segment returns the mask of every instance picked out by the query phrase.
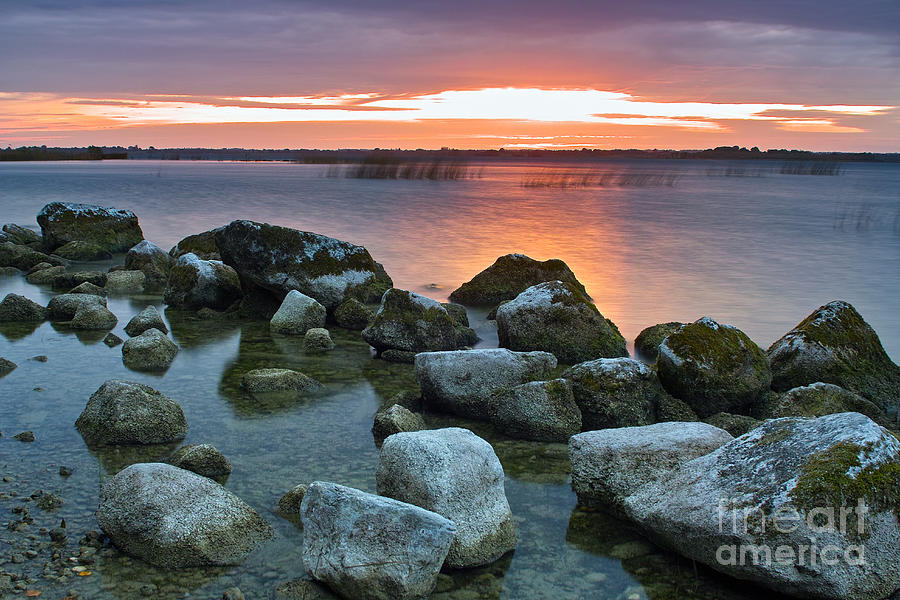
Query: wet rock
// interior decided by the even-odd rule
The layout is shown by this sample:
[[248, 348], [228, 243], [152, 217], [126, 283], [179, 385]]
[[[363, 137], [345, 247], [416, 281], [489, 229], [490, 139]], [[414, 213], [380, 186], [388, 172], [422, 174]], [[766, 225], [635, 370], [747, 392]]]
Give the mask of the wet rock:
[[8, 223], [3, 225], [2, 230], [7, 240], [15, 244], [22, 245], [33, 244], [42, 242], [42, 236], [33, 230], [16, 224]]
[[46, 363], [48, 362], [48, 357], [45, 355], [38, 355], [31, 357], [29, 360], [37, 362]]
[[154, 327], [166, 335], [169, 331], [161, 315], [156, 307], [149, 304], [146, 308], [132, 318], [125, 327], [125, 332], [130, 336], [136, 336]]
[[35, 441], [35, 434], [31, 431], [23, 431], [13, 436], [13, 438], [21, 442], [31, 443]]
[[114, 328], [118, 321], [117, 317], [105, 306], [87, 303], [80, 305], [71, 321], [67, 324], [73, 329], [88, 330], [108, 330]]
[[735, 415], [730, 413], [720, 412], [704, 419], [704, 422], [726, 431], [734, 437], [738, 437], [758, 427], [763, 422], [749, 416], [743, 415]]
[[572, 466], [572, 488], [577, 495], [579, 504], [621, 515], [626, 498], [646, 485], [659, 479], [681, 464], [710, 453], [734, 438], [728, 432], [704, 423], [685, 423], [673, 422], [643, 426], [589, 431], [573, 436], [569, 441], [569, 454]]
[[398, 404], [394, 404], [390, 408], [376, 413], [372, 431], [376, 443], [380, 443], [387, 437], [396, 433], [407, 431], [417, 431], [426, 429], [426, 425], [421, 415], [413, 412]]
[[337, 307], [334, 313], [335, 322], [341, 327], [353, 330], [362, 330], [369, 326], [374, 318], [375, 313], [367, 306], [355, 298], [348, 298]]
[[93, 243], [75, 240], [67, 243], [54, 250], [54, 254], [68, 260], [75, 261], [88, 261], [107, 260], [113, 257], [111, 254], [100, 246]]
[[572, 364], [603, 357], [627, 356], [625, 341], [614, 324], [602, 315], [583, 292], [570, 284], [556, 281], [539, 284], [526, 289], [513, 300], [502, 305], [497, 311], [497, 323], [500, 346], [519, 351], [541, 350], [553, 353], [561, 362]]
[[556, 365], [556, 357], [546, 352], [515, 352], [504, 349], [479, 349], [475, 350], [420, 353], [415, 357], [416, 379], [422, 391], [423, 403], [430, 410], [436, 410], [473, 418], [488, 419], [491, 414], [491, 399], [495, 392], [531, 381], [547, 379]]
[[293, 289], [285, 297], [280, 307], [270, 321], [270, 329], [274, 332], [291, 335], [304, 335], [310, 328], [324, 328], [326, 319], [326, 308], [312, 298]]
[[0, 242], [0, 266], [9, 267], [14, 267], [25, 272], [42, 263], [47, 263], [53, 266], [59, 266], [64, 265], [66, 261], [61, 258], [49, 256], [48, 255], [24, 245], [19, 245], [6, 241]]
[[110, 332], [103, 339], [103, 343], [107, 345], [107, 346], [111, 348], [123, 343], [123, 340], [118, 336]]
[[172, 465], [206, 477], [214, 478], [230, 474], [233, 468], [231, 463], [222, 453], [211, 444], [185, 445], [174, 452], [168, 461]]
[[882, 409], [895, 405], [900, 394], [900, 368], [890, 360], [874, 330], [848, 302], [835, 301], [819, 308], [769, 348], [767, 353], [773, 372], [772, 388], [779, 392], [818, 382], [834, 384], [865, 397]]
[[222, 260], [216, 242], [216, 234], [225, 227], [220, 227], [215, 229], [200, 233], [188, 236], [180, 241], [169, 251], [169, 255], [172, 259], [176, 259], [188, 253], [192, 253], [202, 260]]
[[496, 305], [505, 300], [511, 300], [531, 286], [550, 281], [562, 281], [570, 284], [583, 295], [587, 295], [584, 287], [577, 279], [572, 271], [562, 260], [552, 259], [541, 262], [520, 254], [509, 254], [498, 258], [494, 263], [450, 294], [451, 301], [462, 304], [488, 306]]
[[878, 422], [885, 420], [884, 412], [871, 401], [853, 392], [832, 384], [819, 382], [804, 386], [798, 387], [781, 394], [773, 394], [753, 412], [759, 419], [767, 419], [785, 417], [816, 417], [845, 412], [859, 412]]
[[414, 364], [417, 353], [403, 350], [390, 349], [382, 352], [380, 356], [381, 359], [387, 362], [406, 364]]
[[136, 217], [132, 211], [81, 204], [55, 202], [45, 205], [36, 218], [41, 228], [44, 246], [51, 250], [73, 241], [81, 241], [91, 243], [110, 253], [124, 252], [142, 240], [143, 235]]
[[63, 287], [56, 282], [66, 283], [68, 280], [67, 272], [65, 266], [50, 266], [52, 267], [37, 270], [26, 275], [26, 281], [34, 285], [48, 285], [56, 288]]
[[768, 390], [771, 379], [771, 373], [765, 353], [741, 331], [733, 326], [720, 324], [708, 317], [704, 317], [672, 333], [660, 344], [657, 365], [659, 378], [666, 391], [687, 403], [702, 418], [721, 412], [746, 414], [751, 406]]
[[72, 468], [67, 467], [61, 465], [58, 472], [61, 477], [67, 477], [71, 476], [74, 472]]
[[272, 529], [258, 513], [227, 489], [210, 479], [170, 465], [158, 463], [139, 463], [126, 468], [102, 484], [96, 517], [101, 528], [119, 549], [157, 566], [168, 568], [196, 566], [229, 565], [238, 563], [257, 546], [274, 535]]
[[174, 360], [178, 352], [178, 346], [159, 330], [152, 328], [126, 341], [123, 345], [122, 353], [125, 366], [131, 369], [145, 371], [159, 371], [166, 370]]
[[107, 292], [104, 288], [89, 282], [85, 281], [72, 288], [68, 293], [71, 294], [85, 294], [101, 296], [106, 296]]
[[106, 307], [108, 302], [105, 297], [97, 295], [85, 294], [61, 294], [51, 298], [48, 304], [48, 308], [51, 320], [58, 321], [69, 321], [74, 317], [79, 308], [85, 305], [90, 305]]
[[467, 312], [465, 307], [459, 304], [451, 303], [441, 303], [452, 319], [457, 326], [469, 327], [469, 322]]
[[11, 293], [6, 295], [0, 304], [0, 322], [41, 322], [45, 320], [49, 317], [49, 311], [44, 307], [23, 296]]
[[140, 293], [144, 291], [146, 280], [146, 276], [142, 271], [134, 270], [121, 270], [109, 272], [106, 284], [106, 289], [111, 292], [124, 293]]
[[490, 420], [503, 434], [513, 438], [549, 442], [567, 442], [569, 437], [581, 431], [582, 425], [582, 415], [573, 396], [571, 383], [565, 379], [555, 379], [548, 381], [534, 381], [500, 391], [492, 399], [492, 408]]
[[57, 289], [70, 289], [84, 283], [91, 283], [99, 287], [103, 287], [108, 285], [108, 274], [101, 271], [79, 271], [77, 272], [68, 272], [61, 276], [54, 279], [52, 283], [53, 287]]
[[422, 352], [459, 349], [472, 343], [478, 339], [470, 328], [457, 325], [444, 307], [434, 300], [408, 291], [392, 288], [386, 292], [382, 298], [380, 306], [371, 325], [362, 331], [363, 338], [380, 353], [386, 350], [393, 349], [411, 352]]
[[148, 240], [143, 240], [127, 251], [125, 258], [124, 266], [126, 270], [138, 270], [144, 273], [146, 280], [146, 285], [155, 288], [165, 287], [167, 281], [172, 259], [163, 249]]
[[24, 273], [22, 271], [14, 267], [10, 267], [6, 266], [7, 267], [0, 267], [0, 276], [5, 277], [9, 277], [21, 275]]
[[324, 328], [312, 328], [306, 331], [304, 339], [304, 351], [309, 354], [324, 353], [333, 349], [335, 345], [328, 330]]
[[658, 347], [666, 337], [679, 329], [685, 323], [677, 322], [667, 322], [649, 327], [641, 331], [635, 339], [635, 352], [638, 358], [651, 363], [656, 361], [658, 354]]
[[377, 493], [433, 511], [456, 523], [457, 531], [446, 560], [449, 568], [465, 568], [491, 563], [516, 546], [515, 524], [505, 494], [503, 469], [490, 444], [467, 430], [458, 428], [398, 433], [387, 438], [383, 444], [376, 475]]
[[656, 422], [657, 407], [660, 399], [666, 395], [653, 369], [640, 361], [628, 358], [596, 359], [578, 364], [565, 371], [562, 376], [571, 382], [575, 400], [582, 414], [582, 429], [587, 430], [648, 425]]
[[151, 387], [142, 384], [120, 380], [108, 380], [90, 398], [84, 410], [74, 424], [88, 445], [153, 444], [176, 441], [185, 438], [187, 425], [182, 409], [177, 403]]
[[302, 557], [310, 576], [325, 583], [344, 597], [365, 600], [412, 600], [425, 597], [434, 589], [438, 573], [447, 555], [456, 532], [454, 523], [438, 514], [409, 504], [331, 483], [317, 481], [310, 485], [301, 506], [301, 516], [304, 528]]
[[260, 393], [284, 391], [294, 391], [302, 393], [308, 393], [316, 391], [322, 388], [322, 384], [302, 373], [290, 369], [270, 368], [252, 370], [244, 375], [241, 382], [243, 388], [252, 393]]
[[196, 310], [205, 307], [220, 310], [227, 308], [242, 297], [241, 286], [237, 272], [229, 266], [219, 261], [205, 261], [200, 259], [192, 252], [180, 257], [170, 269], [168, 281], [164, 296], [165, 302], [171, 306], [181, 307]]
[[17, 364], [5, 358], [0, 357], [0, 378], [8, 374], [17, 368]]
[[307, 484], [300, 484], [293, 487], [279, 500], [278, 507], [278, 511], [287, 516], [299, 516], [301, 504], [308, 488]]

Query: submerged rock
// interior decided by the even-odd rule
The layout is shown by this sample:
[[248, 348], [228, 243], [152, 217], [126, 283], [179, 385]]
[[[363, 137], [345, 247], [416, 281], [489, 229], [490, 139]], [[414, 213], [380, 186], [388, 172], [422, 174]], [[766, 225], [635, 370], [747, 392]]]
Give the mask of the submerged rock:
[[270, 321], [270, 329], [274, 332], [291, 335], [304, 335], [311, 328], [324, 328], [326, 320], [326, 308], [314, 299], [296, 290], [291, 290], [284, 298], [279, 308]]
[[540, 283], [527, 289], [513, 300], [504, 304], [497, 309], [497, 323], [500, 346], [519, 351], [541, 350], [553, 353], [561, 362], [573, 364], [597, 358], [627, 356], [625, 341], [614, 324], [603, 316], [585, 294], [571, 284], [558, 281]]
[[119, 549], [157, 566], [168, 568], [199, 566], [231, 565], [239, 562], [256, 547], [274, 535], [272, 529], [258, 513], [227, 489], [210, 479], [167, 464], [157, 463], [140, 463], [129, 466], [102, 484], [96, 518], [101, 528]]
[[41, 228], [44, 246], [51, 250], [73, 241], [79, 241], [93, 244], [110, 253], [124, 252], [142, 240], [143, 235], [136, 216], [132, 211], [82, 204], [55, 202], [45, 205], [36, 218]]
[[194, 444], [184, 446], [176, 450], [168, 459], [168, 463], [178, 467], [206, 477], [214, 478], [229, 475], [233, 469], [232, 464], [222, 453], [211, 444]]
[[857, 412], [865, 415], [877, 422], [885, 419], [884, 412], [871, 401], [853, 392], [832, 384], [819, 382], [804, 386], [798, 387], [781, 394], [773, 394], [769, 401], [761, 404], [755, 412], [757, 417], [763, 419], [786, 417], [816, 417], [845, 412]]
[[17, 368], [17, 364], [5, 358], [0, 357], [0, 377], [6, 376], [15, 369]]
[[116, 335], [110, 332], [102, 340], [104, 344], [111, 348], [123, 343], [122, 339]]
[[121, 380], [108, 380], [90, 398], [84, 410], [74, 424], [88, 445], [147, 444], [155, 444], [176, 441], [184, 438], [187, 431], [187, 423], [181, 407], [175, 402], [155, 389], [143, 384]]
[[450, 294], [451, 301], [466, 305], [485, 306], [496, 305], [505, 300], [511, 300], [529, 287], [548, 281], [560, 281], [569, 283], [582, 295], [587, 296], [584, 286], [579, 282], [572, 271], [562, 260], [552, 259], [541, 262], [521, 254], [508, 254], [500, 257], [489, 267], [479, 273], [471, 280], [463, 284]]
[[355, 298], [348, 298], [337, 307], [334, 313], [335, 322], [341, 327], [353, 330], [363, 330], [371, 323], [374, 318], [375, 313], [367, 306]]
[[856, 393], [870, 400], [883, 410], [895, 404], [900, 394], [900, 368], [890, 360], [874, 330], [848, 302], [835, 301], [817, 309], [792, 330], [773, 344], [767, 351], [773, 374], [772, 386], [777, 392], [818, 382], [834, 384]]
[[771, 374], [765, 353], [745, 334], [733, 326], [720, 324], [708, 317], [704, 317], [691, 324], [685, 325], [660, 343], [657, 364], [659, 380], [670, 394], [685, 401], [702, 418], [721, 412], [744, 414], [769, 388]]
[[159, 330], [152, 328], [124, 342], [122, 351], [124, 365], [131, 369], [145, 371], [160, 371], [168, 369], [178, 352], [178, 346]]
[[333, 349], [335, 345], [328, 330], [324, 328], [312, 328], [307, 330], [304, 339], [304, 351], [309, 354], [324, 353]]
[[107, 260], [113, 257], [107, 250], [96, 244], [77, 240], [69, 242], [54, 250], [54, 254], [68, 260], [75, 261], [92, 261]]
[[163, 297], [168, 305], [196, 310], [205, 307], [220, 310], [227, 308], [242, 296], [241, 286], [236, 270], [219, 261], [205, 261], [200, 259], [192, 252], [180, 257], [170, 269], [168, 283]]
[[515, 525], [504, 490], [504, 471], [490, 444], [467, 430], [458, 428], [398, 433], [387, 438], [383, 444], [376, 475], [377, 493], [433, 511], [453, 521], [458, 529], [445, 563], [449, 568], [467, 568], [490, 563], [515, 547], [517, 539]]
[[60, 294], [51, 298], [48, 304], [50, 319], [56, 321], [70, 321], [75, 315], [80, 307], [90, 305], [103, 307], [107, 307], [107, 300], [104, 296], [78, 293], [80, 294]]
[[651, 363], [656, 361], [658, 354], [658, 350], [659, 346], [666, 337], [676, 331], [686, 323], [679, 322], [667, 322], [649, 327], [641, 331], [636, 338], [634, 346], [637, 357]]
[[380, 353], [386, 350], [392, 349], [410, 352], [422, 352], [458, 349], [475, 342], [477, 338], [470, 328], [457, 325], [444, 307], [434, 300], [408, 291], [392, 288], [386, 292], [382, 298], [380, 306], [371, 325], [362, 331], [362, 337]]
[[163, 319], [155, 305], [149, 305], [132, 318], [125, 327], [125, 331], [128, 335], [133, 337], [141, 334], [149, 329], [154, 328], [167, 335], [169, 331]]
[[555, 379], [548, 381], [536, 381], [523, 384], [497, 392], [493, 398], [490, 420], [503, 434], [513, 438], [549, 442], [564, 442], [582, 429], [582, 415], [573, 396], [571, 383], [565, 379]]
[[259, 393], [289, 391], [304, 393], [316, 391], [322, 388], [322, 384], [302, 373], [288, 369], [269, 368], [251, 370], [243, 376], [241, 383], [242, 387], [252, 393]]
[[451, 413], [466, 417], [488, 419], [492, 413], [492, 396], [498, 391], [532, 381], [548, 379], [557, 364], [555, 356], [546, 352], [515, 352], [504, 349], [479, 349], [475, 350], [419, 353], [415, 359], [416, 379], [422, 391], [423, 403], [428, 409]]
[[393, 404], [389, 409], [379, 411], [376, 413], [372, 430], [376, 443], [380, 443], [389, 436], [396, 433], [421, 430], [426, 429], [426, 425], [421, 415], [413, 412], [398, 404]]
[[317, 481], [310, 485], [301, 506], [301, 516], [304, 528], [302, 557], [309, 574], [345, 597], [363, 600], [416, 600], [428, 596], [435, 587], [436, 579], [456, 533], [454, 523], [438, 514], [403, 502], [371, 494], [336, 484]]
[[45, 320], [49, 317], [49, 310], [42, 306], [23, 296], [11, 293], [6, 295], [0, 304], [0, 322], [41, 322]]
[[298, 484], [292, 488], [279, 500], [278, 507], [278, 511], [283, 515], [291, 517], [299, 517], [300, 510], [302, 501], [308, 488], [307, 484]]

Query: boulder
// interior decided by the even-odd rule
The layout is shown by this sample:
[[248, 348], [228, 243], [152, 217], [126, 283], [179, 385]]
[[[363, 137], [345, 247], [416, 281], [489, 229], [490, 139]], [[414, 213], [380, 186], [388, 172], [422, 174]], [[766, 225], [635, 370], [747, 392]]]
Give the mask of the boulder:
[[437, 577], [456, 533], [454, 523], [438, 514], [403, 502], [371, 494], [336, 484], [317, 481], [310, 485], [301, 505], [301, 517], [304, 527], [302, 558], [309, 574], [346, 598], [365, 600], [417, 600], [428, 596], [435, 587]]
[[45, 205], [36, 218], [41, 228], [45, 249], [53, 250], [73, 241], [79, 241], [91, 243], [110, 253], [125, 252], [144, 238], [135, 213], [130, 211], [83, 204], [55, 202]]
[[19, 245], [36, 244], [42, 242], [42, 236], [33, 230], [16, 224], [9, 223], [2, 226], [2, 230], [7, 240]]
[[457, 325], [444, 307], [434, 300], [408, 291], [392, 288], [383, 295], [380, 306], [371, 325], [362, 331], [362, 337], [380, 353], [386, 350], [393, 349], [411, 352], [425, 352], [458, 349], [475, 342], [477, 338], [470, 328]]
[[49, 315], [51, 320], [58, 321], [69, 321], [74, 317], [79, 308], [85, 305], [92, 305], [106, 307], [108, 302], [105, 297], [97, 295], [85, 294], [60, 294], [50, 299], [48, 306]]
[[577, 279], [572, 271], [562, 260], [552, 259], [541, 262], [521, 254], [510, 254], [499, 257], [493, 264], [459, 287], [450, 294], [450, 300], [457, 303], [476, 306], [494, 306], [505, 300], [511, 300], [530, 287], [544, 282], [559, 281], [571, 284], [581, 295], [588, 297], [585, 288]]
[[143, 240], [127, 251], [125, 258], [124, 266], [126, 270], [140, 270], [145, 274], [147, 283], [152, 287], [160, 288], [166, 285], [172, 260], [164, 250], [149, 240]]
[[158, 391], [146, 385], [122, 380], [108, 380], [90, 398], [84, 410], [74, 424], [88, 445], [155, 444], [177, 441], [186, 437], [187, 423], [181, 407], [175, 402]]
[[192, 253], [202, 260], [221, 260], [221, 256], [216, 241], [216, 234], [225, 227], [219, 227], [219, 228], [188, 236], [177, 243], [169, 252], [169, 256], [174, 260], [188, 253]]
[[762, 422], [752, 417], [744, 415], [737, 415], [724, 412], [720, 412], [704, 419], [704, 422], [726, 431], [734, 437], [738, 437], [758, 427]]
[[743, 332], [733, 326], [720, 324], [707, 316], [683, 326], [660, 343], [657, 362], [658, 376], [664, 388], [672, 395], [685, 401], [702, 418], [721, 412], [746, 414], [751, 406], [767, 391], [771, 382], [771, 374], [765, 353]]
[[532, 381], [548, 379], [557, 365], [556, 357], [546, 352], [515, 352], [500, 348], [457, 351], [419, 353], [415, 359], [416, 379], [422, 391], [423, 403], [428, 409], [451, 413], [470, 418], [487, 419], [491, 416], [492, 396], [498, 391]]
[[7, 267], [0, 267], [0, 277], [10, 277], [22, 275], [23, 273], [21, 270], [14, 267], [10, 267], [6, 266]]
[[71, 294], [87, 294], [101, 296], [106, 296], [107, 294], [106, 289], [89, 282], [85, 281], [72, 288], [68, 293]]
[[17, 244], [7, 241], [0, 241], [0, 266], [9, 267], [14, 267], [24, 271], [28, 271], [38, 264], [45, 263], [56, 266], [60, 266], [64, 265], [66, 261], [62, 258], [50, 256], [26, 246]]
[[167, 335], [169, 331], [163, 319], [156, 306], [149, 305], [131, 319], [125, 327], [125, 331], [128, 335], [133, 337], [141, 334], [149, 329], [154, 328]]
[[536, 381], [523, 384], [497, 392], [491, 400], [490, 422], [505, 435], [513, 438], [549, 442], [567, 442], [571, 436], [581, 431], [582, 425], [582, 415], [573, 396], [571, 383], [565, 379], [556, 379], [548, 381]]
[[885, 417], [884, 412], [871, 401], [853, 392], [832, 384], [818, 382], [805, 386], [798, 387], [781, 394], [774, 394], [765, 402], [761, 403], [754, 413], [759, 419], [766, 419], [786, 417], [816, 417], [845, 412], [859, 412], [878, 422], [883, 421]]
[[820, 307], [769, 348], [767, 353], [773, 373], [772, 387], [777, 391], [783, 391], [817, 382], [831, 383], [856, 393], [870, 400], [883, 410], [895, 404], [900, 394], [900, 368], [890, 360], [874, 330], [848, 302], [836, 301]]
[[180, 257], [170, 269], [168, 282], [164, 296], [165, 302], [171, 306], [182, 307], [195, 310], [205, 307], [220, 310], [227, 308], [242, 296], [241, 286], [236, 270], [221, 262], [213, 260], [209, 261], [202, 260], [191, 252]]
[[636, 357], [651, 363], [656, 361], [658, 354], [658, 347], [666, 337], [679, 329], [685, 323], [677, 322], [667, 322], [649, 327], [641, 331], [636, 338], [634, 344]]
[[496, 317], [500, 346], [518, 351], [542, 350], [553, 353], [562, 363], [573, 364], [598, 358], [627, 356], [625, 341], [614, 324], [602, 315], [584, 293], [571, 284], [558, 281], [553, 281], [532, 286], [498, 308]]
[[322, 388], [322, 384], [302, 373], [288, 369], [272, 368], [250, 370], [242, 377], [241, 386], [249, 392], [254, 393], [293, 391], [304, 393], [314, 392]]
[[48, 262], [41, 262], [34, 265], [25, 271], [26, 276], [41, 270], [51, 268], [55, 266], [64, 266], [62, 265], [55, 265]]
[[76, 240], [67, 243], [54, 250], [54, 254], [68, 260], [75, 261], [90, 261], [107, 260], [112, 258], [111, 254], [100, 246], [94, 243]]
[[0, 304], [0, 322], [41, 322], [45, 320], [49, 317], [49, 310], [42, 306], [23, 296], [11, 293], [6, 295]]
[[66, 268], [63, 266], [53, 266], [36, 270], [26, 275], [26, 281], [34, 285], [47, 285], [59, 288], [58, 281], [63, 285], [68, 282]]
[[669, 422], [643, 426], [589, 431], [573, 436], [569, 441], [569, 454], [572, 467], [571, 484], [580, 505], [604, 510], [621, 516], [626, 499], [645, 486], [664, 477], [673, 469], [694, 459], [712, 452], [733, 439], [728, 432], [704, 423]]
[[146, 276], [142, 271], [136, 270], [120, 270], [111, 272], [108, 275], [105, 288], [110, 292], [123, 293], [140, 293], [144, 291], [147, 282]]
[[420, 414], [412, 412], [405, 407], [398, 404], [394, 404], [385, 410], [381, 410], [376, 413], [372, 430], [375, 441], [378, 445], [389, 436], [396, 433], [423, 430], [427, 428], [423, 418]]
[[790, 595], [809, 598], [858, 600], [887, 597], [900, 587], [900, 528], [898, 518], [900, 503], [900, 440], [859, 413], [843, 413], [811, 419], [786, 418], [772, 420], [706, 455], [683, 464], [626, 498], [623, 506], [628, 517], [650, 532], [653, 538], [690, 558], [731, 576], [756, 583]]
[[283, 515], [291, 517], [299, 517], [301, 504], [308, 488], [307, 484], [298, 484], [292, 488], [279, 500], [278, 507], [278, 511]]
[[100, 271], [79, 271], [77, 272], [67, 272], [55, 278], [52, 282], [53, 287], [59, 289], [70, 289], [84, 283], [90, 283], [99, 287], [103, 287], [107, 285], [109, 276], [107, 273]]
[[140, 463], [129, 466], [102, 484], [96, 517], [101, 529], [107, 534], [118, 549], [160, 567], [169, 568], [227, 565], [237, 564], [257, 546], [274, 535], [272, 529], [258, 513], [231, 492], [211, 479], [163, 463]]
[[459, 326], [466, 327], [470, 326], [466, 309], [463, 305], [452, 303], [440, 303], [447, 311], [454, 323]]
[[363, 330], [372, 322], [375, 313], [367, 306], [355, 298], [348, 298], [338, 306], [334, 312], [334, 318], [336, 323], [341, 327], [353, 330]]
[[89, 303], [85, 303], [78, 308], [68, 326], [74, 329], [85, 330], [109, 330], [115, 327], [118, 321], [116, 316], [105, 306]]
[[246, 284], [266, 290], [280, 300], [293, 289], [315, 299], [329, 310], [333, 310], [347, 298], [354, 297], [363, 301], [376, 301], [386, 289], [378, 268], [368, 251], [363, 247], [318, 234], [244, 220], [233, 222], [218, 231], [215, 236], [223, 261], [234, 268]]
[[328, 352], [334, 348], [335, 344], [331, 338], [329, 331], [324, 328], [312, 328], [307, 330], [304, 339], [304, 351], [309, 354], [322, 353]]
[[291, 290], [284, 298], [278, 310], [270, 320], [270, 328], [273, 332], [291, 335], [304, 335], [310, 328], [324, 328], [326, 319], [326, 308], [314, 299], [296, 290]]
[[178, 346], [158, 329], [151, 328], [125, 342], [122, 348], [123, 362], [129, 369], [144, 371], [164, 371], [170, 366], [178, 352]]
[[505, 493], [503, 469], [490, 444], [466, 429], [446, 428], [445, 429], [398, 433], [387, 438], [383, 444], [376, 473], [377, 490], [379, 494], [416, 505], [444, 516], [456, 524], [457, 532], [445, 561], [449, 568], [465, 568], [488, 564], [514, 548], [516, 544], [516, 528]]
[[211, 444], [190, 444], [177, 449], [168, 459], [168, 463], [178, 467], [206, 477], [214, 478], [229, 475], [233, 468], [229, 460], [217, 449]]
[[628, 358], [595, 359], [576, 365], [563, 372], [562, 377], [571, 381], [574, 397], [582, 416], [582, 429], [587, 430], [648, 425], [656, 422], [658, 401], [666, 395], [653, 369], [640, 361]]

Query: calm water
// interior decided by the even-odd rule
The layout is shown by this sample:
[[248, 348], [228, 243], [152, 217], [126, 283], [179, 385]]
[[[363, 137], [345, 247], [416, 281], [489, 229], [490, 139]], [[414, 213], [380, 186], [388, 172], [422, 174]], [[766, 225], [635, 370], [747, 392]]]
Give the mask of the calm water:
[[[445, 182], [364, 180], [325, 177], [326, 167], [281, 164], [132, 162], [0, 164], [0, 221], [32, 224], [42, 205], [58, 199], [134, 209], [148, 238], [166, 249], [185, 236], [244, 217], [309, 230], [362, 244], [385, 266], [397, 285], [443, 300], [451, 290], [507, 252], [567, 261], [605, 315], [617, 323], [628, 340], [649, 324], [708, 316], [741, 327], [764, 348], [824, 302], [839, 298], [852, 302], [880, 335], [890, 356], [900, 359], [900, 165], [847, 165], [840, 176], [781, 175], [778, 164], [626, 161], [591, 166], [527, 165], [484, 167], [479, 178]], [[104, 556], [89, 576], [58, 583], [41, 580], [39, 558], [32, 568], [44, 598], [62, 597], [72, 588], [85, 597], [133, 597], [146, 585], [159, 597], [219, 597], [223, 589], [236, 584], [251, 598], [269, 598], [277, 582], [303, 576], [299, 552], [303, 531], [273, 512], [279, 497], [293, 485], [321, 478], [373, 491], [377, 453], [370, 431], [374, 412], [396, 391], [416, 388], [411, 367], [376, 360], [356, 333], [333, 329], [337, 350], [320, 357], [304, 356], [300, 339], [271, 336], [265, 323], [208, 323], [169, 310], [165, 315], [181, 352], [164, 376], [134, 373], [122, 366], [120, 348], [108, 349], [94, 334], [74, 334], [50, 325], [0, 327], [0, 354], [20, 365], [0, 382], [0, 464], [11, 481], [0, 483], [0, 491], [27, 496], [38, 489], [61, 494], [66, 505], [51, 514], [32, 509], [35, 530], [67, 520], [72, 554], [83, 531], [97, 528], [93, 516], [99, 483], [128, 463], [165, 457], [172, 447], [89, 451], [72, 425], [89, 397], [107, 378], [125, 378], [154, 386], [182, 404], [190, 426], [187, 443], [214, 443], [235, 465], [226, 485], [262, 513], [279, 535], [237, 568], [164, 572], [123, 556]], [[646, 543], [621, 522], [578, 510], [569, 485], [565, 445], [508, 441], [482, 425], [431, 415], [430, 425], [464, 424], [492, 442], [507, 472], [507, 492], [520, 529], [517, 551], [494, 565], [445, 577], [435, 598], [740, 598], [754, 593], [680, 561]], [[301, 401], [255, 401], [239, 391], [240, 375], [258, 366], [298, 368], [326, 384], [323, 395]], [[112, 297], [109, 305], [119, 318], [118, 335], [131, 316], [148, 304], [164, 307], [159, 297]], [[10, 276], [0, 279], [0, 295], [16, 291], [44, 304], [52, 293]], [[469, 313], [486, 346], [496, 346], [496, 335], [480, 311]], [[560, 187], [579, 168], [604, 186]], [[25, 428], [35, 431], [35, 443], [21, 444], [10, 437]], [[60, 463], [76, 470], [65, 480], [57, 473]], [[18, 501], [0, 501], [3, 512]]]

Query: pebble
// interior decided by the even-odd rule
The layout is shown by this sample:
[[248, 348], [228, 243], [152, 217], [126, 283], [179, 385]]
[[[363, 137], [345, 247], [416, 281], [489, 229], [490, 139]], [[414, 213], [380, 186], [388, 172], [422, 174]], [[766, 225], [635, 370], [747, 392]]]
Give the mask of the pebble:
[[14, 436], [14, 438], [22, 442], [35, 442], [35, 437], [33, 431], [24, 431]]
[[68, 477], [72, 475], [73, 471], [74, 470], [70, 468], [65, 466], [60, 466], [59, 469], [59, 475], [63, 477]]

